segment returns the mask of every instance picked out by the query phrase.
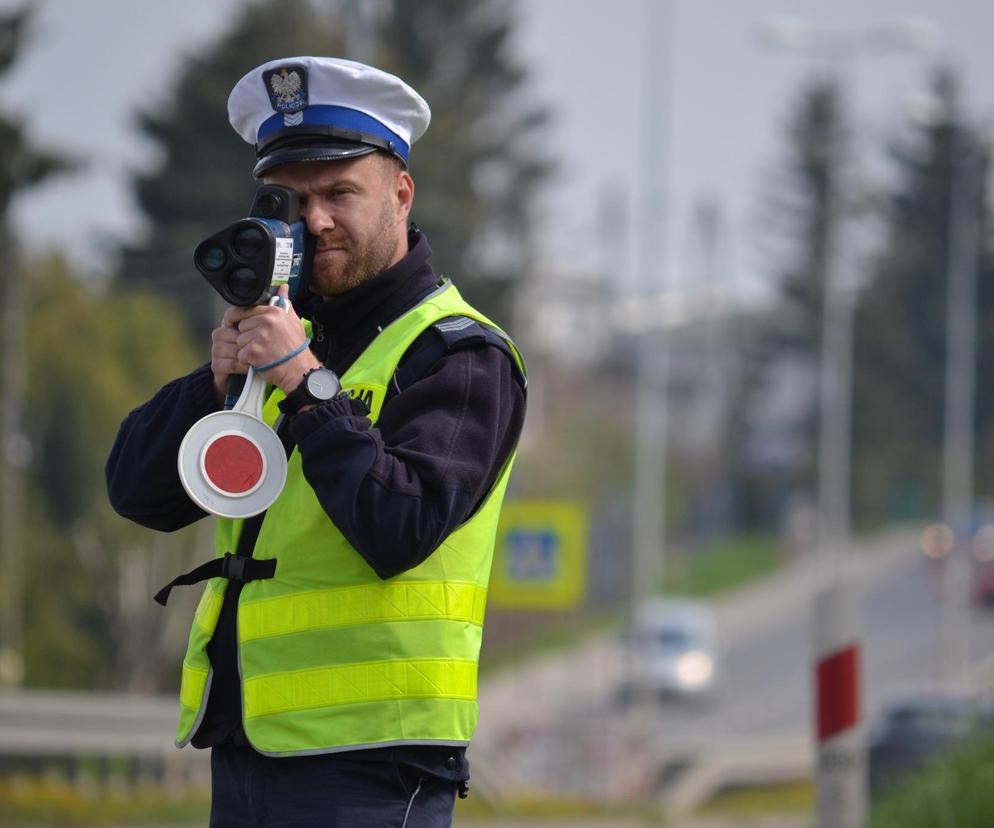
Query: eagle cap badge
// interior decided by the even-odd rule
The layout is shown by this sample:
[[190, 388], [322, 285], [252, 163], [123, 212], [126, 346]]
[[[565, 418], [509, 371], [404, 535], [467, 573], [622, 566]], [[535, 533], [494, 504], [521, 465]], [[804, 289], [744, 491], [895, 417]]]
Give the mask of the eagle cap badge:
[[262, 79], [271, 102], [272, 107], [275, 112], [286, 114], [300, 112], [308, 106], [307, 69], [301, 64], [286, 64], [263, 73]]

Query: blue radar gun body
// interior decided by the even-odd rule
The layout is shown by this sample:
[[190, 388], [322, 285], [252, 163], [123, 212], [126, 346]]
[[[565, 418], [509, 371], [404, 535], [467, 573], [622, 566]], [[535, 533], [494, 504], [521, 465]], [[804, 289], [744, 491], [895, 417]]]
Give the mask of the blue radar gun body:
[[[194, 251], [194, 263], [198, 270], [229, 304], [242, 307], [268, 303], [280, 285], [288, 284], [290, 301], [298, 305], [306, 293], [311, 262], [313, 258], [315, 239], [308, 231], [300, 213], [298, 194], [293, 189], [276, 185], [262, 185], [256, 192], [249, 215], [237, 221], [201, 242]], [[245, 380], [245, 376], [232, 376], [229, 382], [225, 408], [230, 408], [238, 397]]]

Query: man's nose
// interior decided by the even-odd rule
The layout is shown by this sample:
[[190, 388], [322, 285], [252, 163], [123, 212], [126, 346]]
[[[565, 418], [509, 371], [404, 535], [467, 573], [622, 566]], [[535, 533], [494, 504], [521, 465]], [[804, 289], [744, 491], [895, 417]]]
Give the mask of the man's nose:
[[334, 219], [330, 211], [319, 201], [312, 200], [307, 205], [304, 211], [304, 219], [309, 232], [313, 235], [318, 236], [324, 231], [330, 230], [334, 229], [335, 225]]

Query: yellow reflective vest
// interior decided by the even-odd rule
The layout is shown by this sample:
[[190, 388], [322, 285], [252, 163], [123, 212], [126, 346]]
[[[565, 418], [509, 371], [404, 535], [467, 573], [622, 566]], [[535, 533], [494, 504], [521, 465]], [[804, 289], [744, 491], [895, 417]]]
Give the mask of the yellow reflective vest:
[[[510, 457], [481, 507], [419, 566], [382, 581], [327, 516], [303, 474], [299, 452], [293, 451], [284, 490], [266, 514], [252, 557], [278, 559], [274, 578], [245, 582], [237, 605], [237, 638], [245, 733], [252, 746], [262, 754], [286, 756], [405, 744], [468, 744], [477, 725], [477, 669], [488, 583], [499, 514], [514, 456]], [[389, 383], [404, 352], [425, 329], [447, 316], [465, 316], [496, 327], [462, 299], [455, 287], [448, 283], [383, 330], [341, 378], [343, 389], [366, 400], [375, 425]], [[228, 580], [218, 577], [208, 581], [194, 618], [183, 664], [177, 746], [188, 744], [204, 714], [212, 672], [206, 649], [216, 626]], [[216, 555], [235, 550], [243, 521], [218, 518]], [[284, 394], [277, 389], [268, 398], [263, 415], [272, 425]], [[523, 371], [520, 355], [507, 340]]]

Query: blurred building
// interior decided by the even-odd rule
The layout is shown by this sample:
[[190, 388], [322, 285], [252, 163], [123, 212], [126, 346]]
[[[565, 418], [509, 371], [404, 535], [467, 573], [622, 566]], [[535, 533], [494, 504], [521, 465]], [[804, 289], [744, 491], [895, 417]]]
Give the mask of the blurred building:
[[612, 324], [609, 312], [612, 289], [608, 279], [592, 270], [581, 270], [571, 266], [546, 264], [537, 266], [535, 277], [523, 283], [516, 298], [515, 327], [530, 359], [571, 372], [591, 370], [608, 355], [613, 336]]
[[[665, 325], [665, 347], [669, 362], [666, 394], [669, 466], [677, 476], [681, 514], [669, 516], [670, 530], [681, 526], [694, 535], [727, 531], [736, 522], [738, 486], [743, 476], [762, 480], [766, 491], [759, 523], [778, 524], [800, 493], [792, 491], [791, 472], [810, 452], [804, 425], [817, 391], [817, 366], [781, 355], [769, 364], [751, 364], [747, 353], [751, 331], [763, 309], [738, 306], [717, 283], [698, 284], [671, 303], [649, 308], [649, 324]], [[527, 356], [532, 380], [527, 439], [540, 439], [545, 427], [572, 408], [598, 409], [597, 416], [632, 429], [637, 334], [626, 326], [624, 310], [645, 311], [647, 302], [619, 303], [616, 283], [592, 270], [545, 265], [517, 296], [515, 330]]]

